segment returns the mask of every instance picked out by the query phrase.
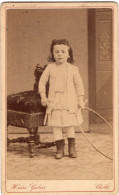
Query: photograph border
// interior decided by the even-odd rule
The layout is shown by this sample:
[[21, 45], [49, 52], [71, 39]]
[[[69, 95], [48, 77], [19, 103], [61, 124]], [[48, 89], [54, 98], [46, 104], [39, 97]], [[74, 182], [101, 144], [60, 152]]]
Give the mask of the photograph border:
[[[118, 50], [117, 43], [117, 17], [118, 19], [117, 8], [118, 8], [117, 3], [111, 2], [99, 3], [101, 2], [93, 3], [94, 2], [88, 3], [70, 3], [66, 2], [64, 3], [60, 2], [56, 3], [55, 2], [51, 3], [45, 3], [47, 2], [41, 3], [34, 3], [30, 2], [32, 3], [3, 3], [1, 7], [2, 21], [1, 23], [2, 27], [1, 34], [2, 32], [1, 39], [2, 46], [1, 49], [2, 53], [1, 60], [1, 85], [1, 90], [2, 116], [2, 147], [2, 191], [9, 193], [33, 193], [31, 194], [40, 193], [47, 193], [68, 192], [112, 192], [117, 191], [118, 179], [117, 175], [116, 170], [118, 170], [118, 133], [115, 128], [118, 128], [117, 123], [118, 117], [117, 113], [118, 103], [118, 87], [117, 83], [118, 79], [117, 75], [118, 71], [117, 62], [117, 48]], [[6, 75], [7, 66], [6, 57], [6, 27], [6, 13], [8, 9], [68, 9], [73, 9], [77, 8], [81, 9], [96, 8], [111, 8], [113, 11], [113, 18], [112, 16], [113, 24], [113, 75], [113, 125], [113, 129], [114, 127], [113, 136], [113, 145], [114, 149], [113, 153], [114, 161], [114, 186], [113, 190], [109, 191], [97, 190], [83, 191], [85, 190], [77, 191], [43, 191], [33, 192], [25, 191], [13, 192], [7, 191], [7, 181], [8, 183], [6, 176], [6, 150], [7, 143], [6, 139], [7, 135], [7, 127], [6, 120], [7, 116], [6, 111], [6, 91], [7, 87], [6, 80], [7, 80]], [[86, 183], [87, 179], [83, 181]], [[92, 180], [96, 182], [98, 181], [96, 180]], [[47, 179], [45, 182], [47, 183]], [[5, 167], [4, 165], [5, 162]]]

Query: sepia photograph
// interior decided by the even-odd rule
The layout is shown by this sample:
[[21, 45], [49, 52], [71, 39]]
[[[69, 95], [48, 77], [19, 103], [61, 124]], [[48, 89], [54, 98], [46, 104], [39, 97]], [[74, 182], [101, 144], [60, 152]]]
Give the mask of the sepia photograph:
[[101, 194], [104, 192], [117, 194], [117, 138], [118, 134], [117, 121], [117, 65], [116, 61], [117, 57], [117, 46], [116, 42], [117, 30], [117, 3], [6, 3], [2, 5], [3, 28], [2, 39], [3, 48], [2, 52], [2, 67], [1, 71], [2, 75], [3, 107], [3, 122], [2, 126], [4, 130], [2, 136], [3, 154], [2, 159], [4, 163], [2, 184], [4, 189], [4, 194], [11, 193], [42, 193], [53, 194], [62, 193], [66, 194], [78, 192], [82, 193], [87, 192], [97, 192]]

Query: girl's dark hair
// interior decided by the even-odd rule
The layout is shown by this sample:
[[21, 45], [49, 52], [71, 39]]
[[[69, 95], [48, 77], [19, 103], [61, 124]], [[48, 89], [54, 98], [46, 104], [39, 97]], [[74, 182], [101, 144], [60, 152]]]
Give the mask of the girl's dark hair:
[[73, 52], [69, 42], [68, 41], [64, 39], [61, 39], [57, 40], [56, 39], [52, 40], [52, 41], [50, 49], [51, 56], [48, 57], [48, 61], [51, 62], [55, 62], [54, 56], [53, 53], [53, 49], [55, 45], [61, 45], [61, 44], [65, 45], [69, 47], [69, 56], [70, 56], [67, 61], [68, 61], [68, 62], [73, 64], [74, 62], [73, 56]]

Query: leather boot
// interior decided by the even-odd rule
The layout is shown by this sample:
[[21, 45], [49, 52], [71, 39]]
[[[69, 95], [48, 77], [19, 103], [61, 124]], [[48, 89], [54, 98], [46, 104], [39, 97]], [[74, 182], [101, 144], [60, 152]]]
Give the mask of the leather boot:
[[56, 145], [57, 151], [55, 158], [58, 159], [59, 159], [63, 158], [64, 154], [64, 148], [65, 142], [63, 138], [62, 140], [60, 140], [56, 141]]
[[77, 154], [75, 148], [75, 138], [68, 138], [68, 147], [69, 157], [74, 158], [78, 157], [77, 156]]

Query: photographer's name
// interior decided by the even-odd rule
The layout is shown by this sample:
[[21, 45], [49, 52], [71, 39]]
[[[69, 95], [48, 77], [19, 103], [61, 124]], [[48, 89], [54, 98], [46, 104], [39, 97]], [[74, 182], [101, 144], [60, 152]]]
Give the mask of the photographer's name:
[[46, 187], [40, 184], [32, 183], [28, 184], [30, 185], [15, 184], [14, 183], [11, 187], [12, 190], [16, 190], [29, 191], [31, 192], [45, 190], [46, 188]]

